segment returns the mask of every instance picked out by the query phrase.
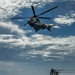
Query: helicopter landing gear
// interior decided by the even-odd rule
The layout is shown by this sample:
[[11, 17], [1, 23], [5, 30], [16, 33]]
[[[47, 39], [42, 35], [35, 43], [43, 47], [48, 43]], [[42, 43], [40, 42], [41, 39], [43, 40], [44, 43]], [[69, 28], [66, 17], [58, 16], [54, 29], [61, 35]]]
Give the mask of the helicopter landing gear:
[[50, 28], [48, 28], [48, 31], [50, 31]]
[[42, 26], [43, 29], [46, 29], [44, 28], [46, 27]]
[[35, 31], [37, 32], [37, 28]]

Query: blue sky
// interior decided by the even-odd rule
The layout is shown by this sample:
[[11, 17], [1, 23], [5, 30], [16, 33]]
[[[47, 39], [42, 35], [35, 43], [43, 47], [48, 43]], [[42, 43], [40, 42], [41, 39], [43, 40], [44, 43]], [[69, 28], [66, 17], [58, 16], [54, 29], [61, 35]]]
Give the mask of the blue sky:
[[[33, 74], [41, 75], [49, 75], [50, 70], [51, 68], [69, 70], [75, 70], [75, 41], [75, 7], [75, 0], [61, 0], [63, 1], [57, 0], [10, 0], [0, 0], [0, 75], [35, 75]], [[58, 6], [59, 7], [41, 16], [49, 17], [52, 19], [48, 20], [45, 20], [41, 19], [39, 20], [43, 23], [50, 24], [56, 24], [57, 26], [52, 28], [50, 33], [48, 30], [41, 30], [36, 33], [35, 30], [28, 25], [24, 27], [23, 25], [27, 22], [28, 19], [18, 20], [9, 20], [8, 18], [20, 17], [24, 16], [26, 17], [31, 16], [29, 17], [33, 16], [32, 9], [31, 11], [31, 6], [32, 4], [35, 8], [35, 11], [37, 15], [47, 10], [56, 6]], [[64, 75], [74, 75], [74, 73], [67, 74], [65, 72]], [[60, 73], [60, 75], [63, 75], [63, 73]]]

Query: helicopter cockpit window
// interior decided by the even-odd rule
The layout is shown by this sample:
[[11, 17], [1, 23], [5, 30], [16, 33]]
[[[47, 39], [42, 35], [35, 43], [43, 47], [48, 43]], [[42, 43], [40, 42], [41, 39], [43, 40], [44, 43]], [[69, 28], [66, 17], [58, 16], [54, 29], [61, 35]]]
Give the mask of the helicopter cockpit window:
[[31, 18], [31, 21], [35, 21], [34, 18]]

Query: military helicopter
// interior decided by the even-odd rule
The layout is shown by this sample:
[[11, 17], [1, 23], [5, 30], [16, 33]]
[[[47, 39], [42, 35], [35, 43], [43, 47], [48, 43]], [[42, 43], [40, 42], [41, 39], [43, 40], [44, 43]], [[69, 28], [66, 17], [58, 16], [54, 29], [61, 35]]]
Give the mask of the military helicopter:
[[71, 74], [75, 73], [75, 70], [65, 70], [61, 69], [57, 70], [52, 68], [50, 72], [50, 75], [59, 75], [59, 73], [73, 73]]
[[48, 10], [37, 15], [36, 14], [33, 6], [31, 6], [33, 14], [33, 16], [31, 17], [23, 17], [11, 18], [12, 19], [20, 19], [29, 18], [27, 22], [24, 26], [26, 26], [28, 24], [32, 27], [33, 27], [36, 32], [40, 30], [41, 29], [48, 29], [50, 32], [50, 28], [56, 25], [54, 24], [50, 25], [41, 23], [39, 19], [39, 18], [42, 19], [50, 19], [52, 18], [44, 17], [39, 17], [42, 15], [58, 7], [59, 6], [56, 6]]

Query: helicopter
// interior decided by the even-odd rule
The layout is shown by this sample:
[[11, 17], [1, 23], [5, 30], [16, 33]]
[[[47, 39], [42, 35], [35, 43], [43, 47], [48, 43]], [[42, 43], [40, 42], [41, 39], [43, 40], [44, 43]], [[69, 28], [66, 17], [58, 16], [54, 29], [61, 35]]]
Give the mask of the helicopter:
[[54, 24], [51, 25], [45, 24], [39, 21], [41, 20], [38, 19], [52, 19], [48, 17], [39, 17], [42, 15], [58, 7], [59, 6], [56, 6], [48, 10], [37, 15], [36, 14], [33, 6], [31, 6], [32, 12], [33, 12], [33, 16], [31, 17], [24, 17], [12, 18], [10, 19], [20, 19], [29, 18], [26, 24], [24, 24], [25, 27], [28, 23], [31, 27], [33, 27], [36, 32], [40, 30], [41, 29], [48, 29], [50, 32], [51, 28], [52, 27], [56, 25]]
[[65, 70], [61, 69], [57, 70], [52, 68], [50, 72], [50, 75], [59, 75], [61, 73], [73, 73], [71, 74], [75, 73], [75, 70], [72, 70], [68, 69], [70, 70]]

